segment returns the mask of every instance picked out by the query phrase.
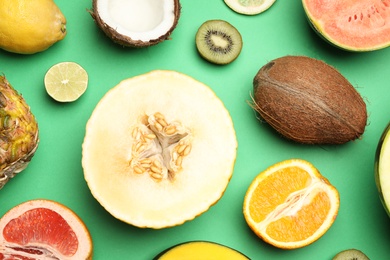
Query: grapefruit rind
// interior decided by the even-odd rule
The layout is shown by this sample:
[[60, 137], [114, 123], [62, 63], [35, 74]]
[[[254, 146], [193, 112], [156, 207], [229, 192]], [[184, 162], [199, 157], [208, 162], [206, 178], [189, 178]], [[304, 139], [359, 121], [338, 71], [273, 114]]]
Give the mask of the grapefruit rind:
[[[318, 240], [332, 225], [337, 216], [339, 207], [339, 194], [336, 188], [330, 184], [328, 180], [320, 174], [320, 173], [313, 165], [306, 161], [299, 159], [291, 159], [289, 160], [283, 161], [271, 166], [257, 176], [256, 176], [254, 180], [250, 185], [245, 196], [243, 208], [245, 220], [246, 220], [248, 225], [255, 234], [266, 242], [276, 247], [284, 249], [294, 249], [306, 246]], [[297, 166], [310, 174], [312, 183], [313, 183], [310, 193], [314, 193], [325, 192], [330, 200], [330, 210], [325, 220], [320, 227], [312, 234], [303, 240], [295, 241], [279, 241], [275, 239], [267, 233], [267, 226], [274, 221], [276, 221], [282, 217], [296, 214], [301, 208], [296, 211], [292, 209], [283, 213], [285, 215], [279, 215], [274, 220], [271, 212], [264, 221], [257, 222], [252, 217], [249, 210], [251, 198], [259, 183], [277, 171], [286, 167], [292, 167]], [[313, 194], [308, 194], [308, 199], [313, 199]], [[304, 205], [303, 201], [300, 205]]]
[[375, 179], [377, 188], [379, 192], [379, 196], [385, 210], [390, 217], [390, 122], [383, 132], [378, 143], [376, 154], [375, 167]]
[[[232, 176], [236, 156], [237, 142], [232, 120], [223, 103], [208, 86], [182, 73], [171, 71], [151, 71], [151, 72], [124, 80], [111, 90], [100, 100], [87, 123], [85, 136], [82, 148], [82, 164], [86, 181], [93, 196], [112, 216], [124, 222], [138, 227], [159, 229], [179, 225], [198, 216], [207, 210], [221, 198]], [[161, 111], [169, 121], [178, 120], [191, 131], [193, 140], [191, 153], [183, 161], [183, 170], [177, 174], [173, 181], [166, 179], [155, 181], [146, 174], [135, 174], [129, 170], [129, 161], [131, 161], [131, 149], [133, 142], [130, 132], [134, 124], [138, 121], [140, 116], [152, 114]]]
[[[17, 255], [22, 253], [21, 249], [12, 251], [10, 247], [20, 248], [27, 247], [31, 250], [35, 247], [53, 252], [54, 252], [53, 256], [58, 256], [62, 259], [85, 259], [87, 260], [92, 259], [93, 251], [92, 239], [87, 228], [79, 216], [69, 208], [57, 202], [43, 199], [37, 199], [24, 202], [10, 209], [0, 220], [0, 249], [2, 249], [0, 253], [0, 259], [3, 253], [5, 255], [8, 251], [8, 250]], [[77, 237], [78, 243], [77, 251], [72, 256], [64, 256], [57, 250], [55, 246], [44, 244], [38, 241], [25, 241], [24, 245], [17, 244], [8, 242], [3, 233], [5, 227], [10, 221], [19, 217], [28, 211], [32, 210], [42, 208], [51, 210], [59, 214], [67, 223], [75, 233]], [[46, 225], [49, 230], [54, 230], [54, 224], [49, 221], [44, 225]], [[34, 238], [44, 237], [38, 234], [34, 231], [29, 231], [28, 234], [34, 233]], [[34, 255], [29, 255], [29, 254], [24, 257], [34, 257]], [[46, 232], [48, 235], [47, 230], [40, 230], [40, 232]], [[60, 240], [58, 244], [63, 243]]]

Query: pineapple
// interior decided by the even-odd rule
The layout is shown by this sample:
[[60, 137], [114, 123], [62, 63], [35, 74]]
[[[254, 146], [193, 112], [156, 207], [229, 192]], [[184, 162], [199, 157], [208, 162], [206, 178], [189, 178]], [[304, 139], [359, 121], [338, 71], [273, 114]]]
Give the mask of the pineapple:
[[0, 76], [0, 189], [12, 178], [18, 173], [25, 169], [33, 156], [38, 146], [39, 139], [38, 134], [38, 126], [35, 118], [22, 96], [11, 86], [4, 76]]

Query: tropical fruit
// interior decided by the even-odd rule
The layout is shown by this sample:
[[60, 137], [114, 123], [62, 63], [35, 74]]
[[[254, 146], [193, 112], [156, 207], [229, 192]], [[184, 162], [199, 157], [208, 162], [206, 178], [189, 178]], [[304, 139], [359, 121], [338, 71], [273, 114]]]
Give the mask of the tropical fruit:
[[182, 73], [162, 70], [164, 71], [154, 71], [124, 80], [106, 94], [97, 105], [88, 121], [82, 149], [82, 164], [85, 178], [92, 194], [108, 212], [118, 219], [138, 227], [161, 228], [178, 225], [194, 218], [207, 210], [221, 198], [231, 178], [236, 156], [237, 142], [235, 132], [231, 118], [223, 103], [208, 86]]
[[28, 105], [24, 99], [10, 84], [4, 76], [0, 76], [0, 189], [12, 178], [18, 173], [26, 168], [33, 156], [38, 146], [39, 141], [38, 126], [37, 122]]
[[236, 12], [241, 14], [250, 15], [255, 15], [263, 12], [270, 8], [275, 2], [277, 0], [224, 0], [225, 4], [230, 8]]
[[227, 22], [223, 20], [208, 20], [201, 25], [198, 30], [196, 34], [196, 45], [199, 55], [209, 62], [221, 65], [228, 64], [235, 60], [241, 52], [242, 46], [242, 38], [240, 33], [234, 26]]
[[375, 177], [376, 185], [378, 189], [380, 199], [387, 213], [390, 217], [390, 122], [383, 132], [379, 140], [377, 147], [375, 158]]
[[200, 260], [198, 259], [207, 260], [249, 260], [249, 258], [244, 255], [236, 250], [231, 248], [214, 242], [202, 241], [191, 241], [189, 242], [181, 243], [165, 250], [156, 256], [153, 260], [176, 260], [180, 259], [191, 260]]
[[68, 260], [92, 259], [92, 241], [88, 230], [82, 220], [71, 210], [65, 206], [56, 202], [48, 200], [32, 200], [20, 204], [8, 211], [0, 220], [0, 259], [70, 259]]
[[271, 61], [262, 67], [255, 76], [253, 83], [253, 107], [265, 121], [283, 136], [296, 142], [310, 144], [341, 144], [361, 137], [364, 132], [367, 121], [367, 111], [365, 102], [358, 92], [344, 76], [334, 68], [322, 61], [302, 56], [285, 56]]
[[268, 243], [276, 247], [286, 249], [293, 249], [303, 247], [312, 243], [321, 237], [332, 225], [337, 215], [339, 207], [339, 194], [336, 188], [330, 184], [328, 180], [310, 163], [304, 160], [298, 159], [293, 159], [280, 162], [268, 168], [257, 176], [250, 185], [245, 196], [243, 210], [244, 216], [247, 223], [254, 233]]
[[331, 260], [369, 260], [369, 259], [362, 251], [355, 249], [346, 249], [348, 250], [344, 250], [335, 255], [333, 259]]
[[61, 11], [53, 0], [2, 0], [0, 7], [0, 48], [10, 52], [22, 54], [31, 54], [43, 51], [47, 49], [55, 43], [63, 39], [66, 35], [66, 19]]
[[76, 100], [86, 91], [88, 84], [88, 75], [84, 68], [83, 68], [78, 64], [74, 62], [63, 62], [56, 64], [49, 69], [45, 75], [44, 80], [45, 89], [50, 96], [57, 101], [62, 102], [72, 102]]
[[357, 1], [323, 0], [302, 0], [304, 9], [310, 23], [316, 32], [329, 42], [340, 48], [351, 51], [370, 51], [384, 48], [390, 45], [390, 0], [361, 0]]
[[113, 41], [121, 45], [131, 47], [145, 47], [155, 45], [165, 40], [169, 39], [173, 31], [177, 26], [180, 15], [181, 6], [179, 0], [144, 0], [140, 1], [110, 0], [93, 0], [93, 9], [89, 12], [99, 28]]

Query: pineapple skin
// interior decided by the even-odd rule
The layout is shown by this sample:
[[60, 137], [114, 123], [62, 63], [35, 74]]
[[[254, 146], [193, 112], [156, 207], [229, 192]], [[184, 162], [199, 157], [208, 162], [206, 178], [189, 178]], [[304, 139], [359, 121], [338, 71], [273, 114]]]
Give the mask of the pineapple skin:
[[24, 99], [10, 84], [5, 77], [0, 75], [0, 189], [2, 189], [6, 183], [18, 173], [25, 169], [32, 158], [38, 146], [39, 141], [38, 130], [38, 125], [35, 117]]

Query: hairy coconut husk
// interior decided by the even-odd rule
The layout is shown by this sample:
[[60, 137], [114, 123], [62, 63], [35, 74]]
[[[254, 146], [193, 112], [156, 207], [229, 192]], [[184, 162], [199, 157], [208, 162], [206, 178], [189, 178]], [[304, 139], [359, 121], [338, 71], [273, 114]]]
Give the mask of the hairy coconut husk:
[[170, 38], [170, 36], [177, 25], [180, 17], [181, 11], [181, 5], [179, 0], [172, 0], [174, 3], [174, 9], [175, 19], [170, 29], [164, 34], [157, 38], [147, 41], [135, 40], [128, 36], [118, 33], [115, 29], [111, 27], [103, 20], [99, 14], [99, 11], [97, 5], [98, 0], [92, 0], [92, 8], [89, 12], [95, 22], [102, 31], [111, 39], [116, 43], [126, 47], [130, 47], [137, 48], [152, 46], [162, 42]]
[[341, 144], [359, 138], [364, 132], [367, 121], [366, 104], [360, 95], [347, 79], [334, 68], [322, 61], [302, 56], [286, 56], [274, 60], [268, 63], [259, 70], [253, 81], [254, 101], [253, 107], [265, 121], [269, 123], [274, 129], [287, 138], [300, 143], [317, 144]]

